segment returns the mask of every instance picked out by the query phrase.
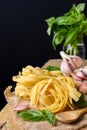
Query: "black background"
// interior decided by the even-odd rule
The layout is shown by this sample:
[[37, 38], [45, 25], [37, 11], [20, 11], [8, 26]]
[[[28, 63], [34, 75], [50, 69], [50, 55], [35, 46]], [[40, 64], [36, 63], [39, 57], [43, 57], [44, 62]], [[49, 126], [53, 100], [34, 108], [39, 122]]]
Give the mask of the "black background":
[[[55, 16], [56, 17], [62, 15], [70, 9], [73, 3], [78, 3], [83, 2], [87, 3], [86, 0], [37, 0], [0, 0], [0, 109], [2, 109], [6, 102], [5, 101], [3, 93], [4, 89], [9, 85], [14, 84], [12, 81], [12, 77], [13, 75], [17, 75], [20, 70], [27, 65], [38, 66], [42, 66], [47, 60], [56, 58], [60, 58], [59, 53], [60, 49], [61, 51], [62, 46], [59, 46], [55, 52], [53, 49], [51, 43], [52, 38], [48, 36], [46, 32], [47, 28], [47, 24], [45, 23], [45, 19]], [[87, 6], [86, 4], [85, 13], [87, 17]], [[85, 44], [86, 47], [86, 38], [84, 38]], [[86, 53], [86, 57], [87, 59], [87, 55]]]

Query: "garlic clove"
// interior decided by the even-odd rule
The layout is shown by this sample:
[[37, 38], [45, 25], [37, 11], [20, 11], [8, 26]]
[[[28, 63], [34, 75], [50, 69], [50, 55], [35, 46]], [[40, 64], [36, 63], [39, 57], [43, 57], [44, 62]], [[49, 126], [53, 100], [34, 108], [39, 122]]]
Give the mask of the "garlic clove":
[[19, 103], [15, 106], [14, 110], [17, 111], [19, 111], [29, 109], [29, 104], [27, 103]]
[[76, 68], [79, 68], [83, 66], [83, 61], [80, 57], [76, 56], [71, 56], [72, 61]]
[[81, 81], [81, 78], [76, 75], [73, 73], [71, 73], [72, 78], [77, 81]]
[[63, 73], [69, 75], [71, 75], [72, 71], [72, 70], [67, 60], [63, 60], [61, 63], [60, 68]]
[[82, 72], [79, 68], [78, 70], [74, 70], [76, 71], [74, 72], [77, 77], [81, 78], [81, 80], [83, 80], [87, 78], [85, 74], [83, 72], [83, 70]]
[[87, 82], [84, 82], [80, 84], [78, 88], [79, 91], [85, 94], [87, 94]]
[[86, 76], [87, 76], [87, 66], [84, 66], [84, 68], [81, 68], [81, 69]]

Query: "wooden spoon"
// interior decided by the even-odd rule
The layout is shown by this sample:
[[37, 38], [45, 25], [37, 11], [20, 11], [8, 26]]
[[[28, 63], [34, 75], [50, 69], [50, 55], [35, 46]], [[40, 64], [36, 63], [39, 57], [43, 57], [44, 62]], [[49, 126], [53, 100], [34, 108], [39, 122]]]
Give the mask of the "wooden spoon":
[[78, 118], [87, 112], [87, 107], [77, 110], [69, 111], [67, 111], [56, 114], [56, 117], [59, 121], [67, 123], [71, 123], [77, 120], [78, 119], [80, 119]]

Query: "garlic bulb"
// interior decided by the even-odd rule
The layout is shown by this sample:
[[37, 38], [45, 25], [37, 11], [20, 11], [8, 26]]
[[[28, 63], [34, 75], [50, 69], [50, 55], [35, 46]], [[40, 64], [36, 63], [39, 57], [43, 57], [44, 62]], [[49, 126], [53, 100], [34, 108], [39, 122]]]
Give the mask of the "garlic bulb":
[[68, 55], [62, 51], [61, 50], [60, 54], [63, 60], [61, 63], [60, 68], [63, 73], [73, 77], [73, 79], [78, 80], [76, 81], [80, 81], [86, 79], [87, 79], [87, 77], [84, 72], [79, 68], [81, 68], [83, 64], [83, 60], [79, 57], [78, 56]]
[[83, 61], [79, 56], [69, 55], [62, 51], [61, 50], [60, 54], [62, 58], [63, 59], [64, 59], [68, 60], [71, 65], [74, 69], [79, 68], [83, 66]]

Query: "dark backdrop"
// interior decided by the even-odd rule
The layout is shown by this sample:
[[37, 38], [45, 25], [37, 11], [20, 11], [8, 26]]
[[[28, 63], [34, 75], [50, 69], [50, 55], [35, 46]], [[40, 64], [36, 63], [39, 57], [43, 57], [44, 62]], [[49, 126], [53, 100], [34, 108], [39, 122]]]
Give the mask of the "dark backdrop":
[[[60, 58], [59, 53], [58, 53], [61, 49], [62, 46], [58, 47], [56, 52], [53, 49], [51, 43], [52, 38], [48, 36], [46, 32], [47, 28], [47, 24], [45, 23], [45, 19], [46, 19], [53, 16], [58, 16], [62, 15], [70, 9], [73, 3], [75, 3], [86, 2], [87, 0], [38, 0], [0, 0], [0, 110], [6, 103], [4, 98], [3, 91], [7, 86], [13, 84], [12, 80], [12, 76], [17, 74], [19, 70], [20, 70], [27, 65], [38, 66], [42, 66], [47, 60], [55, 58]], [[86, 4], [85, 14], [87, 14], [87, 6]]]

